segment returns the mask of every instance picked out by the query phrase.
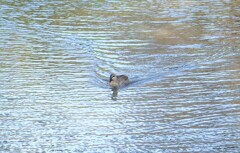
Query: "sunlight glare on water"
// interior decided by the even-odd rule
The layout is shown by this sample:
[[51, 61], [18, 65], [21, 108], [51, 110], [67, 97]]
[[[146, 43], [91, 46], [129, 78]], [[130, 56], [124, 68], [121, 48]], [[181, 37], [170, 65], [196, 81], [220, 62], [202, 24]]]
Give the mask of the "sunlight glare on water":
[[[240, 50], [240, 27], [240, 2], [236, 0], [193, 1], [189, 0], [179, 1], [109, 1], [97, 0], [99, 1], [38, 1], [29, 2], [19, 1], [9, 1], [1, 2], [0, 16], [0, 82], [0, 152], [8, 153], [17, 152], [70, 152], [131, 152], [222, 152], [237, 153], [240, 149]], [[128, 75], [130, 81], [129, 85], [116, 91], [112, 91], [108, 84], [108, 80], [111, 73]]]

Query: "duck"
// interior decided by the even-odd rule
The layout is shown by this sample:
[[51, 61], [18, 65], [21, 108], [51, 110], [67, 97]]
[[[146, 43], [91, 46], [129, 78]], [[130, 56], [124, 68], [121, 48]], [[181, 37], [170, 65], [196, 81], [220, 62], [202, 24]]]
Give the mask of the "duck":
[[129, 84], [129, 81], [128, 76], [124, 75], [118, 75], [112, 74], [110, 75], [109, 84], [110, 86], [115, 89], [118, 88], [123, 87], [121, 86], [125, 86]]

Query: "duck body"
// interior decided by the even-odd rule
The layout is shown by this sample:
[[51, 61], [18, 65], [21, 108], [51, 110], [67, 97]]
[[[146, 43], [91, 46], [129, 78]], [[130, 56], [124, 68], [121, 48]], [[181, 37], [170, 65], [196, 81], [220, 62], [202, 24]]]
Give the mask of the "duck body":
[[125, 86], [129, 84], [129, 80], [127, 76], [125, 75], [119, 75], [111, 74], [110, 77], [109, 81], [109, 85], [113, 88], [119, 88], [123, 86]]

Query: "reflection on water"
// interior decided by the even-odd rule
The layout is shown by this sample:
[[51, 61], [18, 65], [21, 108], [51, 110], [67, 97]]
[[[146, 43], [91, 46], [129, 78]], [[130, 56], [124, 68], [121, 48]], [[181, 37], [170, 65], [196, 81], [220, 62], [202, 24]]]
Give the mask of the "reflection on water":
[[[0, 32], [1, 36], [0, 47], [0, 110], [0, 152], [232, 152], [239, 152], [240, 132], [240, 71], [239, 10], [239, 1], [170, 1], [155, 2], [151, 1], [67, 1], [37, 2], [11, 1], [1, 2]], [[127, 87], [117, 90], [112, 90], [108, 85], [108, 78], [111, 73], [124, 74], [128, 75], [131, 82]]]
[[118, 92], [118, 90], [117, 89], [113, 89], [112, 92], [112, 100], [117, 100]]

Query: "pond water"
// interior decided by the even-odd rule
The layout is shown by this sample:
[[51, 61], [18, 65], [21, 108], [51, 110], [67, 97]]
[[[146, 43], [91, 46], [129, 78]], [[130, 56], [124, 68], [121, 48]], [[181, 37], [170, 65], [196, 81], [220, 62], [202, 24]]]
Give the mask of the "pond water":
[[[31, 153], [36, 152], [87, 152], [91, 153], [100, 152], [150, 152], [240, 152], [240, 146], [240, 6], [240, 0], [230, 0], [194, 1], [193, 0], [133, 1], [94, 0], [90, 1], [14, 1], [8, 0], [1, 3], [0, 16], [0, 136], [0, 152], [9, 153], [27, 152]], [[126, 87], [113, 92], [108, 85], [108, 80], [111, 73], [128, 75], [131, 83]]]

